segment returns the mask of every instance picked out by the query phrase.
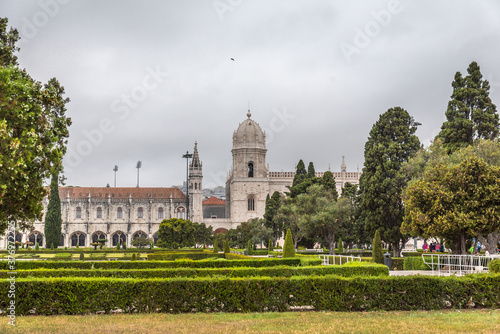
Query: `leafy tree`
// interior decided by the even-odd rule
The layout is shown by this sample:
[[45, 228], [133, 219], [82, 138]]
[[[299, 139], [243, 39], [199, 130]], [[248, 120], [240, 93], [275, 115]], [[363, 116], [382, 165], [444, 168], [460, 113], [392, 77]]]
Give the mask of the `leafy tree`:
[[281, 194], [277, 191], [275, 191], [270, 198], [269, 195], [266, 199], [266, 207], [264, 215], [264, 223], [265, 227], [272, 229], [272, 236], [275, 241], [282, 237], [283, 233], [283, 225], [279, 224], [279, 222], [274, 219], [275, 216], [282, 203]]
[[283, 226], [283, 229], [291, 230], [295, 247], [296, 248], [299, 242], [305, 235], [300, 229], [300, 224], [301, 214], [297, 205], [293, 202], [291, 198], [285, 198], [282, 205], [278, 210], [274, 218], [276, 220], [276, 224]]
[[296, 170], [292, 184], [292, 186], [294, 186], [300, 183], [307, 178], [307, 171], [305, 167], [305, 165], [302, 159], [300, 159], [297, 165]]
[[149, 238], [143, 237], [138, 237], [133, 240], [132, 240], [131, 244], [133, 247], [142, 248], [148, 247], [150, 245], [151, 241]]
[[178, 218], [172, 218], [168, 220], [163, 220], [160, 225], [158, 233], [158, 241], [157, 245], [160, 247], [163, 247], [171, 249], [176, 249], [182, 247], [193, 247], [195, 244], [195, 240], [194, 236], [195, 232], [195, 228], [191, 221]]
[[44, 230], [46, 241], [46, 245], [52, 245], [52, 247], [55, 245], [59, 246], [61, 238], [62, 221], [61, 216], [61, 205], [58, 188], [58, 178], [57, 174], [52, 176], [50, 188], [50, 196], [45, 219]]
[[43, 185], [43, 180], [62, 171], [62, 158], [66, 150], [68, 131], [71, 121], [65, 114], [69, 99], [64, 97], [64, 89], [55, 78], [51, 79], [44, 85], [30, 77], [28, 73], [18, 67], [17, 58], [14, 53], [20, 49], [15, 45], [19, 39], [19, 35], [16, 29], [7, 29], [8, 20], [0, 17], [0, 180], [0, 234], [4, 233], [9, 221], [16, 221], [18, 229], [30, 229], [35, 220], [41, 220], [43, 208], [42, 201], [47, 192]]
[[435, 236], [460, 240], [460, 254], [466, 254], [466, 241], [467, 237], [496, 232], [500, 230], [500, 224], [497, 213], [500, 209], [500, 168], [486, 164], [483, 160], [476, 157], [470, 157], [459, 164], [450, 166], [439, 164], [427, 171], [423, 180], [418, 180], [410, 184], [404, 193], [406, 212], [403, 228], [405, 232], [426, 237]]
[[227, 231], [226, 236], [229, 240], [231, 247], [236, 248], [244, 249], [247, 245], [248, 241], [252, 239], [252, 231], [253, 227], [250, 222], [243, 222], [235, 228]]
[[316, 176], [315, 170], [313, 162], [309, 162], [307, 173], [307, 178], [315, 178]]
[[213, 240], [213, 228], [214, 227], [210, 226], [207, 227], [205, 223], [193, 223], [193, 227], [195, 228], [194, 237], [196, 245], [199, 245], [212, 244]]
[[384, 259], [383, 250], [381, 242], [380, 234], [378, 230], [376, 230], [373, 241], [372, 250], [372, 261], [376, 263], [383, 264], [384, 264]]
[[372, 242], [368, 238], [368, 236], [365, 228], [365, 224], [360, 208], [360, 194], [358, 186], [347, 182], [342, 189], [342, 195], [338, 201], [339, 209], [344, 213], [343, 218], [338, 232], [343, 241], [350, 247], [355, 243], [358, 245], [364, 243]]
[[[313, 184], [316, 183], [317, 179], [315, 176], [309, 177], [308, 171], [305, 169], [305, 165], [301, 159], [297, 165], [296, 171], [293, 182], [292, 181], [292, 186], [286, 186], [291, 191], [287, 194], [290, 198], [294, 198], [301, 194], [306, 192], [308, 187]], [[311, 170], [311, 173], [314, 169], [311, 162], [309, 166]]]
[[290, 230], [291, 229], [288, 229], [285, 237], [285, 241], [284, 244], [282, 257], [284, 258], [295, 257], [295, 249], [292, 238], [292, 234]]
[[250, 221], [251, 231], [250, 230], [251, 240], [253, 245], [259, 244], [262, 246], [268, 241], [271, 236], [272, 238], [272, 229], [265, 226], [265, 220], [263, 219], [255, 218]]
[[338, 194], [335, 179], [333, 175], [330, 171], [326, 171], [321, 179], [320, 183], [324, 188], [326, 190], [332, 193], [335, 199], [339, 198], [338, 197]]
[[456, 74], [452, 84], [453, 92], [451, 96], [451, 100], [448, 104], [446, 115], [447, 120], [443, 124], [438, 136], [443, 142], [450, 153], [464, 146], [471, 145], [475, 139], [493, 139], [497, 137], [499, 132], [499, 117], [496, 110], [496, 106], [492, 102], [489, 96], [489, 92], [490, 86], [488, 81], [482, 79], [480, 68], [476, 62], [472, 62], [467, 69], [468, 74], [464, 78], [459, 71]]
[[403, 163], [409, 160], [420, 149], [420, 143], [415, 133], [418, 125], [405, 109], [395, 107], [382, 114], [371, 130], [369, 138], [365, 145], [365, 161], [362, 175], [360, 181], [360, 186], [362, 193], [362, 199], [361, 203], [367, 228], [371, 235], [378, 229], [383, 240], [392, 244], [395, 251], [396, 257], [400, 255], [401, 248], [400, 243], [404, 244], [408, 237], [402, 234], [400, 230], [404, 214], [404, 208], [401, 196], [403, 190], [407, 184], [408, 178], [401, 167]]

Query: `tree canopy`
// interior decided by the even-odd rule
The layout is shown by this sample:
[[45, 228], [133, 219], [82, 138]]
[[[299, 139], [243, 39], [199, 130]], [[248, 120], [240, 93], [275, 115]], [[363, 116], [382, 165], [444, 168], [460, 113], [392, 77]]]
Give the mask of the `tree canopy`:
[[43, 207], [41, 203], [46, 193], [42, 182], [53, 174], [62, 171], [62, 159], [66, 150], [68, 131], [71, 121], [66, 115], [66, 105], [70, 100], [64, 97], [64, 89], [55, 78], [50, 79], [45, 85], [31, 78], [27, 72], [17, 66], [17, 58], [14, 53], [20, 49], [15, 46], [20, 37], [15, 29], [7, 30], [7, 19], [3, 18], [0, 21], [0, 166], [0, 233], [4, 233], [8, 221], [16, 221], [19, 229], [30, 229], [34, 220], [41, 220]]
[[172, 218], [168, 220], [163, 220], [160, 224], [158, 235], [158, 239], [157, 246], [171, 249], [175, 249], [185, 247], [195, 247], [195, 235], [196, 229], [191, 221], [178, 218]]
[[61, 240], [62, 221], [61, 216], [61, 203], [59, 195], [58, 186], [58, 175], [53, 175], [51, 180], [49, 200], [47, 211], [45, 219], [44, 229], [46, 241], [46, 247], [58, 247]]
[[446, 120], [443, 124], [440, 132], [438, 136], [446, 146], [450, 153], [464, 146], [471, 145], [475, 139], [493, 139], [497, 137], [499, 132], [499, 117], [496, 110], [496, 106], [492, 102], [489, 96], [490, 86], [488, 81], [483, 79], [479, 66], [476, 62], [472, 62], [469, 66], [467, 70], [468, 75], [462, 76], [460, 72], [457, 72], [452, 83], [453, 91], [446, 112]]
[[405, 243], [408, 237], [401, 233], [400, 228], [403, 221], [404, 209], [401, 195], [408, 182], [408, 178], [401, 167], [403, 163], [409, 160], [420, 149], [420, 142], [415, 133], [418, 125], [405, 109], [395, 107], [382, 114], [372, 128], [368, 140], [365, 145], [365, 159], [363, 171], [360, 181], [362, 196], [361, 204], [366, 225], [370, 235], [374, 235], [375, 231], [379, 230], [382, 240], [392, 244], [397, 257], [401, 249], [400, 243]]

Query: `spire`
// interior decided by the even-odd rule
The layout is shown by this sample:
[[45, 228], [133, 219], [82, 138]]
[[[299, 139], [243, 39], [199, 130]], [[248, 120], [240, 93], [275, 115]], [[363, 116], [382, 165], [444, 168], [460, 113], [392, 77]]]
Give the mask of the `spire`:
[[346, 165], [344, 160], [345, 156], [342, 156], [341, 172], [346, 172]]
[[197, 142], [195, 142], [193, 157], [191, 163], [191, 167], [201, 167], [202, 165], [199, 159], [199, 155], [197, 147]]
[[248, 114], [246, 114], [249, 119], [251, 118], [251, 113], [249, 108], [247, 113]]

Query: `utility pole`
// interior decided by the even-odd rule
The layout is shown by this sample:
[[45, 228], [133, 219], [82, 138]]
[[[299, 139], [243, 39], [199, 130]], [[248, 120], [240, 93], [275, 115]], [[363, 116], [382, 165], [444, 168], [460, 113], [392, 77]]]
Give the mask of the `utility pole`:
[[116, 187], [116, 172], [118, 171], [118, 167], [116, 164], [113, 169], [114, 173], [114, 187]]
[[186, 158], [186, 207], [186, 220], [189, 220], [189, 158], [193, 158], [193, 154], [189, 154], [187, 150], [186, 152], [187, 153], [183, 155], [182, 158]]
[[139, 170], [142, 166], [142, 162], [140, 161], [138, 161], [136, 167], [138, 171], [137, 172], [137, 187], [139, 187]]

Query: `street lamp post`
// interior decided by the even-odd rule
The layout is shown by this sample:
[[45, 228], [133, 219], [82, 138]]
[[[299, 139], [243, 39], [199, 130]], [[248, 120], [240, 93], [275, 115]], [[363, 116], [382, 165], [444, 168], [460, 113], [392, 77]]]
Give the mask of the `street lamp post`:
[[138, 161], [136, 167], [138, 169], [137, 180], [137, 187], [139, 187], [139, 170], [142, 166], [142, 161]]
[[193, 154], [189, 154], [187, 150], [185, 154], [181, 157], [186, 158], [186, 220], [189, 220], [189, 169], [188, 171], [189, 165], [189, 158], [193, 158]]
[[116, 164], [113, 169], [114, 173], [114, 187], [116, 187], [116, 172], [118, 171], [118, 167]]

